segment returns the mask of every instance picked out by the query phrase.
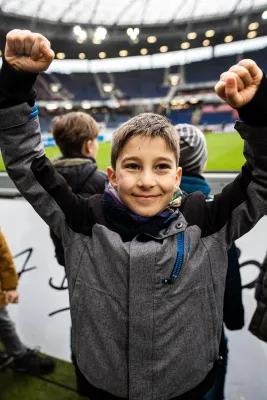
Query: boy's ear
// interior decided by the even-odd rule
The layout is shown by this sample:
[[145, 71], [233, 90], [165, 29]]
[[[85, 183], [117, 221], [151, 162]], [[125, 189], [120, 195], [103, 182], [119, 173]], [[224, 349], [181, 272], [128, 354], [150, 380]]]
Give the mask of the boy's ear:
[[176, 184], [178, 188], [180, 185], [182, 174], [182, 168], [180, 167], [178, 167], [176, 173]]
[[108, 168], [107, 166], [107, 173], [110, 184], [116, 189], [117, 187], [117, 183], [116, 174], [114, 170], [110, 165]]
[[91, 154], [92, 148], [91, 150], [92, 144], [92, 140], [89, 139], [89, 140], [84, 141], [82, 148], [82, 154], [86, 156], [89, 156]]

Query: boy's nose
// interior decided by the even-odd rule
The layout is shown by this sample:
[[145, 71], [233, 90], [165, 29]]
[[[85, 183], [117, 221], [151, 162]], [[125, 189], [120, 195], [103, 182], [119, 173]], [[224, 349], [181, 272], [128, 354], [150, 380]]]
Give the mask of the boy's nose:
[[148, 172], [144, 172], [139, 178], [138, 182], [138, 186], [141, 187], [147, 188], [154, 187], [156, 183], [156, 182], [152, 173]]

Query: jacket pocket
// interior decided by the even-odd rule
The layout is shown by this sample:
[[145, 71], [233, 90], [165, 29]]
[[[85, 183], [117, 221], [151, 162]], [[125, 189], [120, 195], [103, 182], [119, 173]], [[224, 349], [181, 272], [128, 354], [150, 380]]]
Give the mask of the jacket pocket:
[[113, 296], [91, 287], [83, 283], [80, 295], [80, 298], [75, 326], [76, 350], [77, 363], [82, 372], [92, 385], [120, 397], [127, 397], [128, 385], [128, 375], [127, 360], [128, 350], [127, 346], [128, 340], [127, 330], [128, 324], [128, 304], [122, 299]]

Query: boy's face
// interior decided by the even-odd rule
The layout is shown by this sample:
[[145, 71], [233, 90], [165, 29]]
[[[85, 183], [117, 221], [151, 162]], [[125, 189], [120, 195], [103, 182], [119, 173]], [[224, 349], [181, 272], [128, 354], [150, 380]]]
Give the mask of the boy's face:
[[169, 149], [164, 139], [158, 137], [153, 139], [139, 136], [130, 139], [125, 145], [120, 153], [116, 163], [116, 172], [109, 166], [107, 170], [110, 183], [118, 192], [121, 200], [131, 211], [141, 216], [150, 217], [156, 215], [164, 209], [172, 198], [174, 192], [179, 186], [182, 172], [181, 168], [176, 166], [176, 158], [174, 152]]

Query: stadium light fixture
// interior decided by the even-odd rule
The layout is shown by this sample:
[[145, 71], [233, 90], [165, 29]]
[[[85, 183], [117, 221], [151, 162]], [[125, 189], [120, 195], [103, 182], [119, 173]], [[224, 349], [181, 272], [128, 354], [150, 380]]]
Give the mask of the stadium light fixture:
[[114, 88], [114, 84], [110, 83], [104, 83], [103, 86], [103, 91], [107, 93], [111, 93], [112, 92]]
[[99, 26], [101, 27], [97, 27], [94, 34], [94, 38], [97, 40], [101, 40], [101, 41], [105, 40], [107, 34], [107, 30], [106, 28]]
[[184, 42], [181, 44], [181, 48], [184, 50], [188, 49], [190, 47], [190, 43], [188, 42]]
[[65, 59], [65, 53], [61, 52], [58, 52], [56, 55], [57, 58], [61, 60]]
[[180, 80], [180, 75], [174, 74], [170, 75], [169, 76], [169, 80], [171, 85], [174, 86], [178, 85], [178, 84]]
[[87, 38], [87, 32], [78, 25], [76, 25], [75, 27], [74, 25], [73, 32], [76, 39], [77, 43], [81, 43], [80, 44], [84, 42]]
[[267, 18], [267, 11], [265, 10], [262, 14], [262, 19], [266, 20]]
[[168, 51], [168, 46], [161, 46], [159, 50], [161, 53], [164, 53]]
[[93, 38], [92, 39], [92, 43], [98, 45], [102, 43], [102, 40], [97, 39]]
[[119, 56], [124, 57], [128, 56], [128, 51], [126, 50], [122, 50], [119, 52]]
[[49, 111], [53, 111], [57, 109], [58, 109], [58, 103], [50, 103], [46, 104], [46, 109]]
[[85, 39], [86, 41], [87, 35], [87, 34], [85, 30], [81, 30], [80, 35], [79, 33], [79, 38], [84, 41]]
[[148, 49], [144, 48], [143, 47], [140, 51], [140, 54], [143, 55], [147, 55], [148, 53]]
[[157, 37], [155, 36], [151, 36], [147, 37], [147, 42], [151, 44], [156, 42], [157, 41]]
[[210, 40], [207, 39], [202, 42], [202, 43], [204, 47], [206, 47], [210, 45]]
[[229, 43], [233, 41], [233, 39], [234, 39], [232, 35], [229, 35], [225, 37], [224, 40], [225, 43]]
[[197, 38], [197, 33], [195, 32], [191, 32], [187, 34], [187, 38], [190, 40], [193, 40]]
[[208, 30], [205, 32], [205, 36], [209, 38], [214, 36], [215, 34], [215, 30]]
[[82, 108], [85, 109], [90, 109], [91, 107], [91, 103], [90, 102], [85, 100], [86, 101], [82, 101], [81, 104]]
[[250, 23], [248, 27], [248, 30], [252, 31], [258, 29], [259, 27], [259, 23], [257, 22], [253, 22], [255, 23]]
[[100, 52], [99, 54], [99, 58], [104, 59], [106, 57], [106, 53], [104, 52]]
[[248, 39], [255, 38], [257, 35], [257, 31], [250, 31], [249, 33], [248, 31], [247, 37]]
[[74, 35], [78, 36], [82, 30], [82, 28], [78, 25], [76, 25], [73, 29], [73, 31]]
[[137, 41], [138, 36], [140, 32], [139, 28], [128, 28], [126, 32], [127, 32], [127, 34], [131, 39], [131, 40], [135, 42], [136, 41]]
[[79, 59], [83, 60], [83, 59], [87, 58], [86, 57], [85, 53], [79, 53], [78, 58], [79, 56]]
[[60, 92], [59, 91], [61, 88], [61, 84], [59, 83], [51, 83], [50, 86], [51, 91], [54, 93]]
[[73, 104], [69, 102], [70, 103], [66, 103], [65, 102], [64, 107], [66, 110], [71, 110], [73, 108]]

